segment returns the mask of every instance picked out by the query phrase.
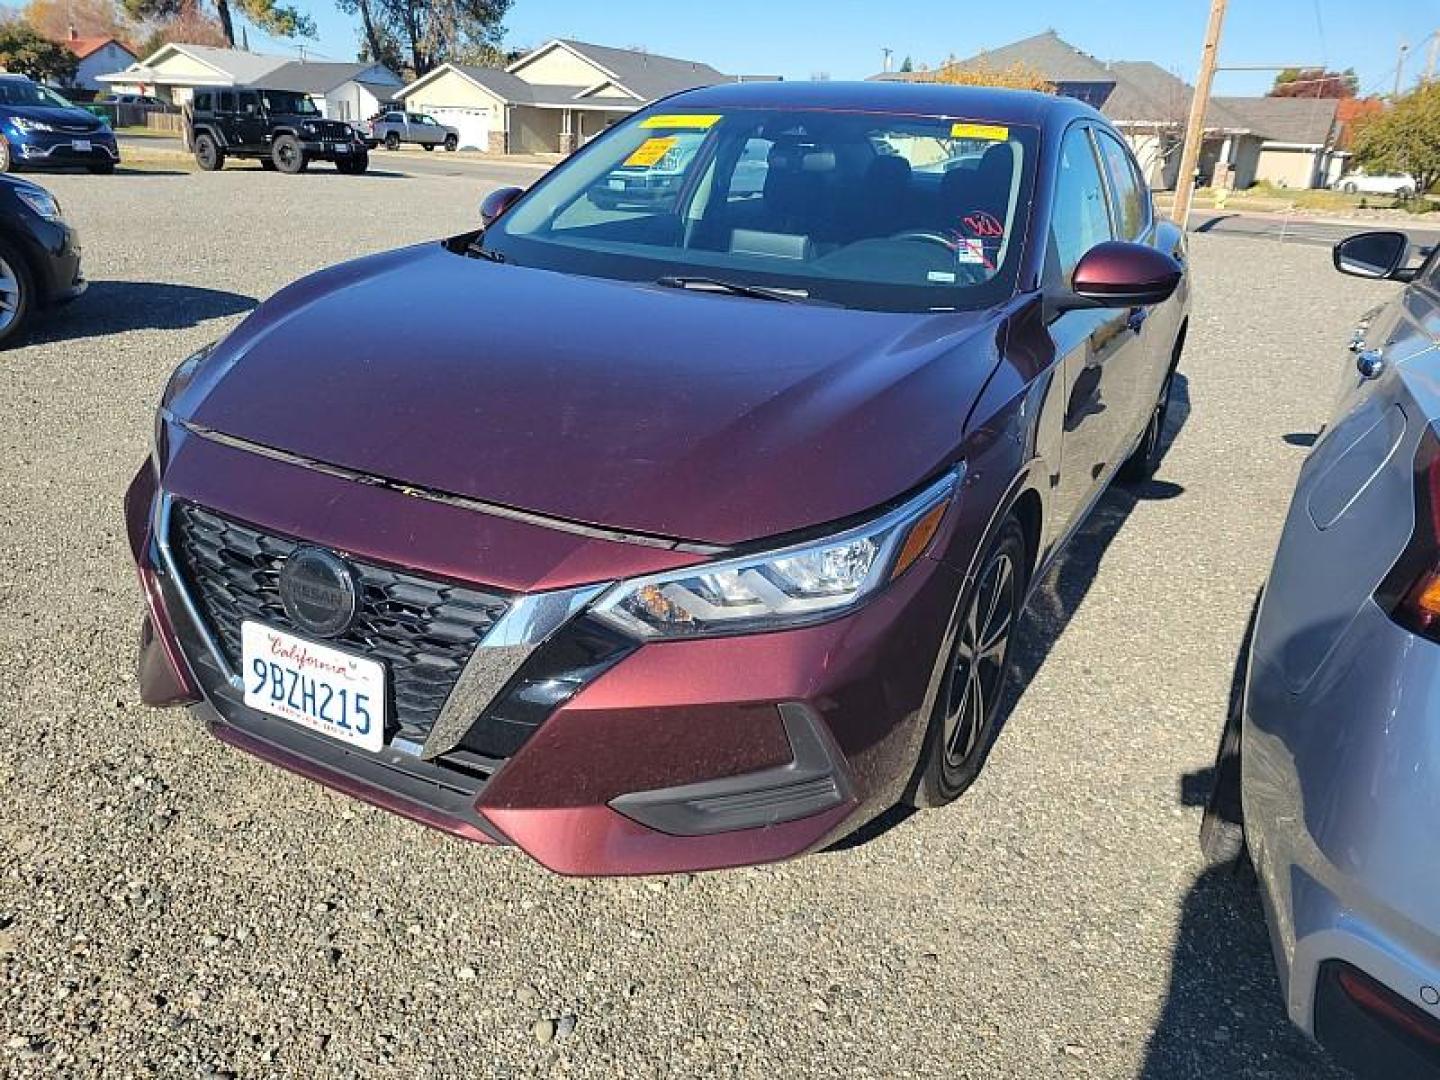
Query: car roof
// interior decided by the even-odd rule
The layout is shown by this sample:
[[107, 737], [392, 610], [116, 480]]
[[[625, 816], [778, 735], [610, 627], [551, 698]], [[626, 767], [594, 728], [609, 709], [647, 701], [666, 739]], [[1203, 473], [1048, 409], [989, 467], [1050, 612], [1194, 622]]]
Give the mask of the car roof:
[[1076, 99], [1030, 91], [916, 82], [826, 82], [769, 82], [725, 83], [680, 93], [663, 100], [668, 106], [803, 109], [874, 112], [943, 116], [1037, 126], [1083, 116], [1104, 121], [1100, 114]]

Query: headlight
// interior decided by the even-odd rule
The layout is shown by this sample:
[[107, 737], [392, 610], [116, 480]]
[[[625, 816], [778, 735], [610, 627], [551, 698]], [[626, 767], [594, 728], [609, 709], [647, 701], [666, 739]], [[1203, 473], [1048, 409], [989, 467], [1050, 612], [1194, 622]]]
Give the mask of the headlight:
[[15, 117], [11, 119], [12, 125], [21, 132], [42, 131], [53, 131], [56, 129], [50, 124], [45, 122], [22, 117]]
[[301, 130], [303, 134], [312, 136], [316, 133], [317, 129], [315, 124], [311, 122], [306, 122], [301, 125]]
[[61, 210], [57, 200], [50, 193], [39, 188], [16, 189], [16, 195], [38, 215], [46, 220], [55, 221], [61, 219]]
[[592, 615], [633, 637], [645, 639], [715, 636], [783, 629], [821, 621], [851, 610], [906, 571], [929, 547], [951, 502], [959, 479], [959, 470], [930, 485], [916, 497], [871, 522], [827, 538], [777, 550], [619, 582], [600, 597], [591, 608]]
[[168, 425], [174, 419], [171, 409], [172, 403], [192, 382], [204, 360], [208, 358], [218, 345], [218, 341], [206, 345], [189, 356], [176, 367], [169, 377], [162, 393], [155, 417], [151, 451], [157, 474], [163, 471], [169, 453], [169, 438]]

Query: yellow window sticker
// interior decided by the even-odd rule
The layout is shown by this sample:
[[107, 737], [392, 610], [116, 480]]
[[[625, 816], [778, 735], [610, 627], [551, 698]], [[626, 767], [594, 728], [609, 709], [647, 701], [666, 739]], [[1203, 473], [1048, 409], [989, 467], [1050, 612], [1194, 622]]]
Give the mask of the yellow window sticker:
[[951, 138], [966, 138], [1000, 142], [1008, 140], [1009, 130], [1007, 126], [964, 122], [957, 122], [952, 125]]
[[721, 120], [723, 116], [716, 114], [658, 114], [642, 120], [640, 126], [647, 129], [666, 129], [707, 130]]
[[677, 139], [672, 136], [649, 138], [631, 153], [624, 162], [624, 166], [637, 167], [653, 167], [675, 146]]

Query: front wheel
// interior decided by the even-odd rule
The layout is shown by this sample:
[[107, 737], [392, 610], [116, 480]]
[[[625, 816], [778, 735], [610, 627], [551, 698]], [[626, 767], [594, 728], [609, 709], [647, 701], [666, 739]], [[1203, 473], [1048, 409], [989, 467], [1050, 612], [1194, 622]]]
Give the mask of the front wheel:
[[941, 806], [954, 800], [976, 781], [997, 731], [1006, 682], [1012, 637], [1022, 611], [1028, 572], [1027, 545], [1018, 519], [1008, 518], [981, 562], [973, 586], [960, 605], [952, 643], [916, 775], [906, 801], [917, 807]]
[[36, 290], [34, 280], [24, 259], [7, 245], [0, 244], [0, 344], [6, 343], [20, 332], [34, 307]]
[[422, 144], [422, 149], [427, 152], [433, 151], [435, 147], [435, 144], [429, 143]]
[[1357, 186], [1353, 182], [1342, 184], [1342, 192], [1349, 194], [1355, 194], [1357, 191]]
[[298, 140], [292, 135], [281, 135], [275, 139], [272, 148], [272, 159], [275, 166], [280, 172], [293, 175], [303, 172], [308, 166], [308, 159]]
[[446, 136], [444, 143], [444, 149], [448, 152], [453, 152], [457, 150], [458, 146], [458, 137], [452, 133]]
[[224, 155], [212, 135], [203, 132], [196, 135], [194, 142], [194, 154], [197, 164], [202, 171], [216, 171], [222, 168], [224, 163]]
[[394, 132], [390, 132], [385, 135], [384, 144], [387, 150], [394, 151], [399, 149], [400, 141], [398, 134]]
[[1122, 483], [1137, 484], [1146, 482], [1153, 476], [1159, 464], [1162, 438], [1168, 415], [1175, 372], [1173, 365], [1167, 374], [1145, 430], [1137, 447], [1117, 472], [1117, 477]]

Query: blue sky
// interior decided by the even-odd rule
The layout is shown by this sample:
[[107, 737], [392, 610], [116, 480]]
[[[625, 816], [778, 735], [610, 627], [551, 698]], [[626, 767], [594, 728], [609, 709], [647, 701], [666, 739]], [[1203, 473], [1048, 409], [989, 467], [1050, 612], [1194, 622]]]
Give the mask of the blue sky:
[[[881, 69], [881, 47], [893, 48], [897, 67], [905, 55], [934, 64], [950, 53], [965, 56], [1049, 29], [1102, 60], [1151, 59], [1193, 81], [1208, 11], [1206, 0], [1046, 0], [988, 5], [952, 0], [895, 0], [887, 5], [868, 0], [727, 0], [723, 3], [678, 5], [674, 0], [627, 0], [621, 3], [597, 3], [592, 0], [516, 0], [506, 23], [508, 44], [533, 47], [552, 37], [566, 37], [703, 60], [726, 72], [776, 74], [800, 80], [822, 71], [837, 79], [863, 78]], [[1404, 74], [1412, 84], [1424, 68], [1423, 38], [1440, 27], [1440, 0], [1233, 0], [1227, 16], [1221, 64], [1325, 63], [1334, 68], [1355, 67], [1366, 92], [1388, 91], [1393, 85], [1398, 46], [1403, 38], [1412, 46]], [[297, 0], [317, 18], [320, 37], [307, 48], [311, 56], [353, 60], [358, 43], [358, 22], [322, 0]], [[1270, 85], [1270, 73], [1222, 73], [1216, 86], [1219, 93], [1260, 93]], [[251, 33], [252, 48], [278, 47]]]

